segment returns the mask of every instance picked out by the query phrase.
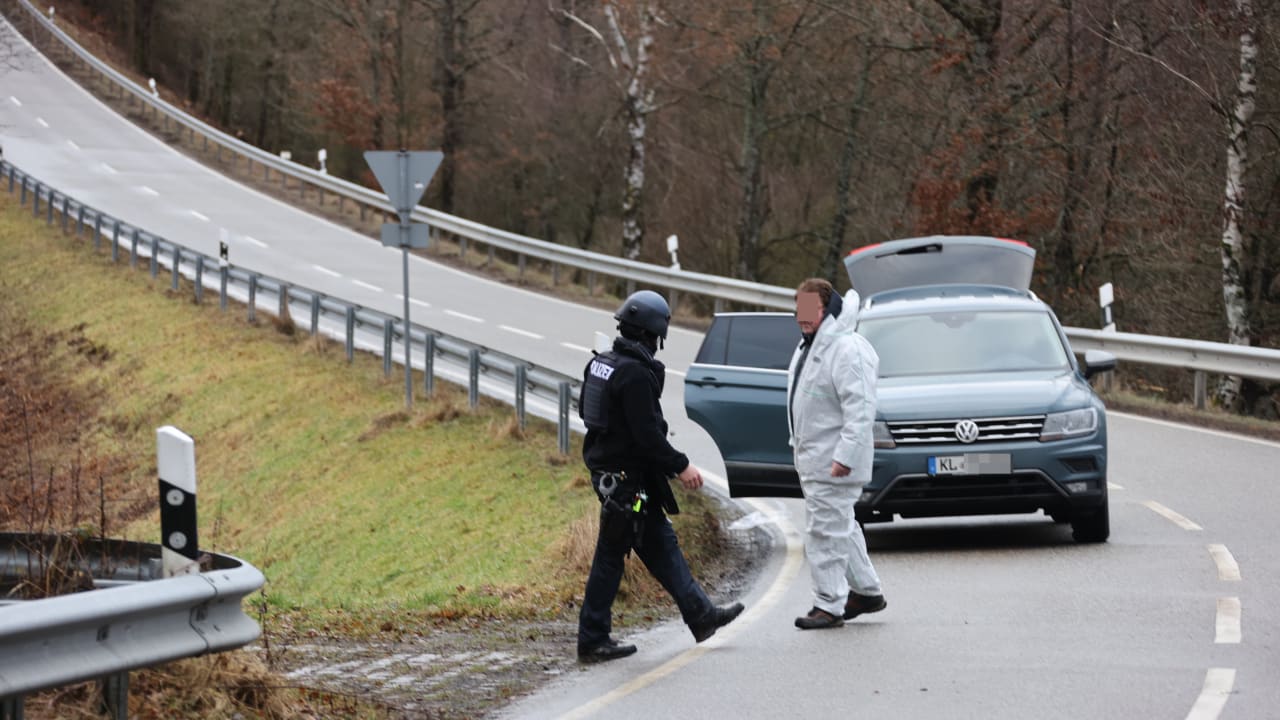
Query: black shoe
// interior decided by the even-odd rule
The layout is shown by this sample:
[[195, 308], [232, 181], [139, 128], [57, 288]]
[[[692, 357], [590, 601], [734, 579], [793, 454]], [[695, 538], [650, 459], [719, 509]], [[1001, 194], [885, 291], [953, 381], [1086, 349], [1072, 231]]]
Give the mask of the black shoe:
[[844, 610], [843, 619], [850, 620], [861, 614], [878, 612], [885, 609], [887, 605], [883, 595], [868, 596], [850, 592]]
[[807, 615], [796, 618], [795, 623], [796, 627], [803, 630], [833, 628], [839, 627], [844, 624], [844, 620], [840, 617], [814, 606]]
[[578, 647], [578, 660], [583, 663], [595, 663], [618, 659], [634, 654], [637, 649], [635, 645], [629, 644], [622, 644], [611, 638], [600, 644], [589, 648]]
[[732, 605], [721, 607], [713, 607], [704, 620], [689, 625], [690, 629], [694, 636], [696, 642], [700, 643], [713, 636], [718, 629], [730, 623], [740, 615], [745, 607], [740, 603], [733, 603]]

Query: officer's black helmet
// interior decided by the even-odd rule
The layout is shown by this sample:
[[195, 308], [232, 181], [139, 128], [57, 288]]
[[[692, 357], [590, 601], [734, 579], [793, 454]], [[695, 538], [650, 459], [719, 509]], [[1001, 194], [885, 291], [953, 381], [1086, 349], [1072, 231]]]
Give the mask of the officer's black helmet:
[[670, 308], [667, 302], [659, 293], [649, 290], [640, 290], [626, 298], [613, 317], [620, 322], [635, 326], [664, 339], [666, 338], [670, 319]]

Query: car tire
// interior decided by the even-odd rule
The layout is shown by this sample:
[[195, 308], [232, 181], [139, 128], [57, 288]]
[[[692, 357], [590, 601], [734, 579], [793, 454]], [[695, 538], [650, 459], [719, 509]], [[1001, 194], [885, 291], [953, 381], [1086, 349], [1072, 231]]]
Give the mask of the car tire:
[[1108, 504], [1105, 499], [1100, 507], [1077, 513], [1071, 521], [1073, 539], [1080, 543], [1099, 543], [1106, 542], [1110, 534]]

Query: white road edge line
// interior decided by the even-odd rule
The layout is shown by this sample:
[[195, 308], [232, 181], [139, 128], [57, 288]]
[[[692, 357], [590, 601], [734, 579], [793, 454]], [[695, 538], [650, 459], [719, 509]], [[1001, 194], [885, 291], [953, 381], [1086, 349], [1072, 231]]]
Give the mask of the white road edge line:
[[585, 347], [571, 343], [565, 342], [561, 342], [560, 345], [567, 348], [578, 352], [587, 353], [591, 352], [590, 348]]
[[1108, 481], [1108, 489], [1113, 490], [1124, 490], [1125, 488], [1118, 484]]
[[144, 186], [138, 186], [140, 192], [152, 196], [159, 196], [159, 192], [148, 186], [142, 185]]
[[118, 174], [118, 171], [107, 163], [100, 163], [100, 167], [112, 174]]
[[261, 248], [265, 249], [269, 247], [267, 244], [254, 238], [250, 236], [244, 235], [243, 239]]
[[314, 269], [322, 273], [330, 276], [336, 278], [340, 278], [343, 276], [341, 274], [335, 271], [320, 265], [313, 265]]
[[1224, 597], [1217, 600], [1217, 611], [1215, 623], [1215, 644], [1241, 644], [1242, 636], [1241, 620], [1242, 612], [1241, 603], [1239, 597]]
[[1142, 503], [1146, 507], [1169, 520], [1183, 529], [1190, 531], [1202, 531], [1202, 527], [1184, 516], [1157, 502], [1148, 500]]
[[540, 340], [545, 338], [541, 335], [518, 328], [505, 325], [499, 325], [499, 328], [508, 332], [533, 339]]
[[1228, 432], [1209, 429], [1195, 426], [1116, 411], [1107, 411], [1108, 416], [1116, 416], [1171, 428], [1179, 429], [1262, 445], [1275, 448], [1280, 447], [1280, 443], [1270, 440]]
[[68, 139], [66, 142], [69, 147], [77, 151], [81, 150], [80, 146], [72, 140]]
[[1187, 715], [1185, 720], [1216, 720], [1220, 715], [1233, 689], [1236, 670], [1228, 668], [1210, 668], [1206, 674], [1202, 690], [1195, 703]]
[[384, 292], [383, 288], [373, 285], [357, 279], [353, 279], [352, 282], [356, 285], [375, 292]]
[[483, 319], [478, 317], [469, 315], [451, 310], [445, 309], [444, 313], [454, 317], [478, 323], [484, 323]]
[[1208, 550], [1217, 567], [1219, 580], [1224, 581], [1241, 581], [1241, 576], [1239, 567], [1233, 556], [1224, 544], [1209, 544]]
[[[803, 545], [800, 534], [785, 515], [773, 511], [764, 499], [749, 498], [742, 500], [771, 518], [781, 532], [785, 546], [784, 560], [776, 576], [761, 597], [732, 624], [721, 629], [714, 637], [679, 654], [661, 665], [613, 690], [562, 715], [561, 720], [585, 718], [593, 715], [606, 706], [642, 689], [690, 664], [711, 650], [747, 630], [748, 626], [766, 614], [783, 596], [794, 581], [803, 565]], [[721, 478], [705, 471], [703, 477], [727, 489], [727, 483]]]
[[665, 373], [676, 375], [682, 377], [686, 377], [686, 373], [668, 368], [667, 368]]
[[41, 117], [37, 117], [36, 122], [45, 128], [49, 128], [50, 126], [48, 122]]

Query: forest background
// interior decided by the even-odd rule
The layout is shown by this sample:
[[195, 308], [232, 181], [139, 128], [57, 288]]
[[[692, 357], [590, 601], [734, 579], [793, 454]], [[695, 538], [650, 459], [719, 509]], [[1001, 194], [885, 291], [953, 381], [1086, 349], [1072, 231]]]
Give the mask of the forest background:
[[[585, 249], [667, 264], [666, 237], [678, 235], [683, 268], [785, 286], [816, 274], [847, 285], [840, 260], [850, 249], [890, 239], [929, 234], [981, 234], [1022, 239], [1038, 250], [1033, 288], [1070, 325], [1098, 327], [1097, 287], [1114, 283], [1119, 330], [1280, 348], [1280, 133], [1274, 123], [1280, 106], [1280, 6], [1269, 0], [742, 0], [217, 0], [197, 3], [160, 0], [77, 0], [57, 9], [107, 36], [127, 53], [132, 69], [182, 94], [178, 102], [252, 144], [315, 167], [324, 148], [329, 173], [376, 186], [361, 157], [366, 149], [441, 149], [446, 157], [423, 202], [431, 207], [503, 229]], [[1280, 388], [1225, 381], [1217, 387], [1219, 404], [1275, 418]], [[1162, 391], [1159, 372], [1150, 370], [1146, 383]]]

